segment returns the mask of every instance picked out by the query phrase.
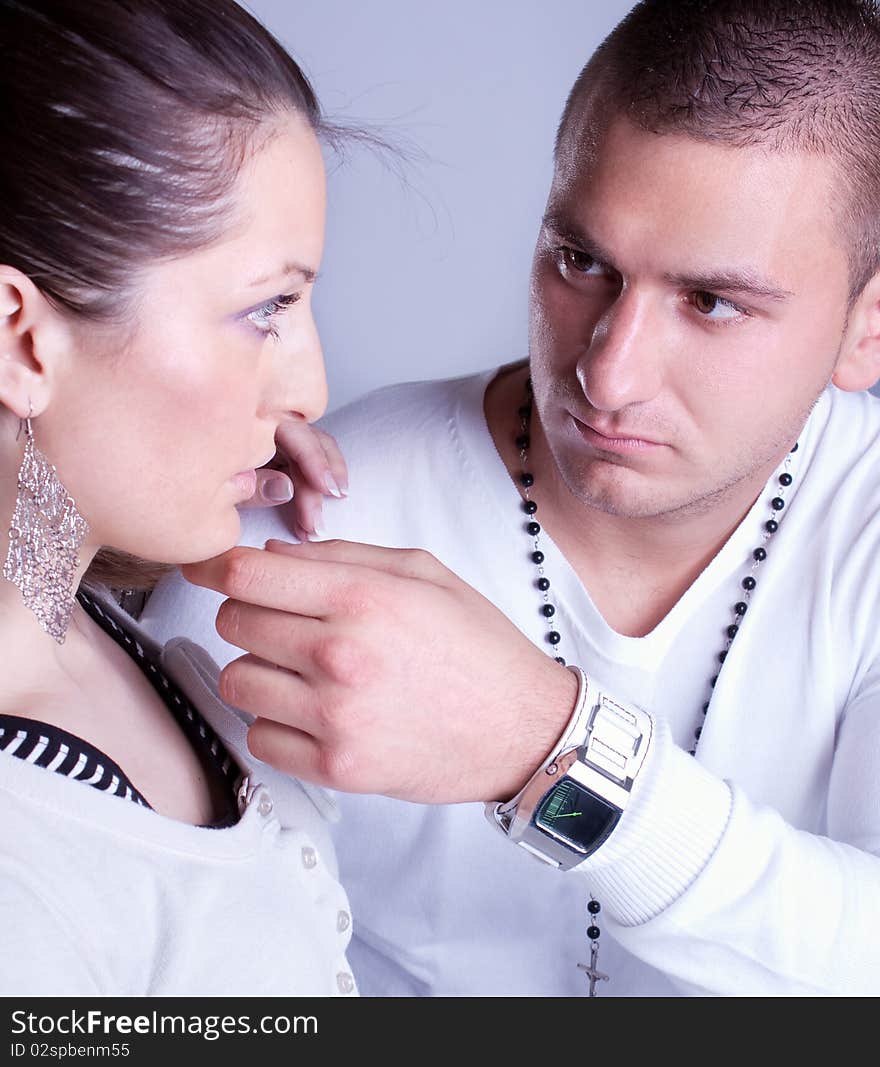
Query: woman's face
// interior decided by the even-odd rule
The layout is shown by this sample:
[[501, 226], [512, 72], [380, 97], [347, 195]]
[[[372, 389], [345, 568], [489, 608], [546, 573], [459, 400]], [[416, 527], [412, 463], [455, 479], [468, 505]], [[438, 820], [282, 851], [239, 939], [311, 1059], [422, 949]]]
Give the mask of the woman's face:
[[156, 561], [180, 563], [211, 557], [236, 543], [241, 529], [236, 507], [252, 494], [255, 468], [273, 457], [275, 428], [288, 413], [313, 421], [326, 406], [326, 385], [320, 344], [311, 309], [312, 284], [322, 255], [325, 207], [325, 176], [318, 142], [305, 122], [292, 115], [242, 169], [235, 192], [235, 222], [221, 241], [203, 250], [148, 268], [140, 281], [136, 327], [117, 348], [108, 351], [106, 336], [96, 327], [80, 334], [58, 380], [52, 405], [34, 425], [37, 444], [54, 463], [91, 529], [89, 544], [112, 546]]

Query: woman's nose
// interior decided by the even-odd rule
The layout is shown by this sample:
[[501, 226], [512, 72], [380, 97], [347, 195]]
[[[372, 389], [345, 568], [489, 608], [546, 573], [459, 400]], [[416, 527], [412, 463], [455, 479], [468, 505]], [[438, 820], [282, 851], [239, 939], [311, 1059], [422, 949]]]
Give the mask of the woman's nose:
[[328, 387], [321, 343], [316, 324], [310, 315], [307, 323], [302, 323], [298, 331], [297, 342], [293, 349], [279, 352], [283, 385], [280, 395], [283, 399], [279, 409], [301, 416], [310, 423], [318, 419], [325, 413], [328, 400]]

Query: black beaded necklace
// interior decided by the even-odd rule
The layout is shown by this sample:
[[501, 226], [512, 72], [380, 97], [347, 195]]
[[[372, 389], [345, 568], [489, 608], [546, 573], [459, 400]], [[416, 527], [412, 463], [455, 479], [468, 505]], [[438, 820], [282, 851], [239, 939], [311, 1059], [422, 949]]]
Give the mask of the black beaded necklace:
[[[541, 527], [535, 517], [539, 507], [530, 495], [535, 482], [534, 474], [529, 470], [530, 428], [533, 405], [532, 378], [528, 378], [526, 384], [526, 400], [518, 410], [520, 426], [515, 442], [520, 455], [521, 470], [519, 480], [522, 491], [522, 509], [528, 517], [524, 530], [534, 542], [530, 557], [537, 571], [536, 587], [541, 594], [540, 614], [547, 620], [548, 628], [546, 639], [557, 663], [566, 666], [565, 658], [557, 653], [562, 639], [555, 620], [556, 608], [550, 597], [551, 584], [545, 573], [545, 555], [540, 546]], [[717, 656], [718, 667], [709, 681], [709, 691], [701, 709], [700, 721], [694, 731], [694, 738], [689, 754], [694, 757], [711, 701], [711, 696], [733, 641], [737, 635], [757, 584], [754, 573], [750, 573], [741, 580], [742, 598], [734, 604], [732, 622], [726, 628], [726, 643]], [[766, 544], [779, 529], [779, 517], [785, 506], [784, 494], [793, 481], [790, 471], [791, 457], [800, 447], [797, 442], [787, 455], [778, 478], [777, 492], [770, 502], [771, 515], [763, 525], [762, 544], [752, 551], [750, 570], [754, 572], [767, 558]], [[588, 916], [586, 934], [590, 947], [590, 965], [578, 964], [589, 979], [589, 997], [597, 996], [596, 984], [609, 978], [597, 970], [600, 930], [597, 919], [601, 909], [600, 902], [590, 895], [587, 905]]]

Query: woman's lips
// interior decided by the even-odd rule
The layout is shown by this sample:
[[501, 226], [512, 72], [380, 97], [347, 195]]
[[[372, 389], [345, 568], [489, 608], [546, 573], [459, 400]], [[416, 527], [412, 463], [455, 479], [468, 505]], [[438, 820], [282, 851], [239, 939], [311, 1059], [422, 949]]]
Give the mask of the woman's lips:
[[253, 467], [237, 473], [230, 479], [233, 483], [244, 495], [245, 500], [252, 497], [256, 491], [257, 479], [256, 471], [264, 466], [275, 458], [276, 453], [273, 448], [272, 454], [267, 458]]
[[578, 432], [584, 441], [596, 449], [608, 452], [628, 453], [660, 448], [664, 446], [660, 442], [632, 435], [615, 435], [602, 432], [581, 421], [572, 415], [572, 420]]

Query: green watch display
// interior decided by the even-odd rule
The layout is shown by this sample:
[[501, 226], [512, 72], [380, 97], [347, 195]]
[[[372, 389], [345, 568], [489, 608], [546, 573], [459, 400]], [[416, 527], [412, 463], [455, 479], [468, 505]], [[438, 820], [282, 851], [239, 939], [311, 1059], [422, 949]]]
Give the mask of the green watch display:
[[533, 821], [536, 828], [587, 857], [586, 846], [592, 852], [602, 844], [617, 824], [621, 811], [579, 784], [571, 778], [566, 777], [547, 793], [535, 811]]

